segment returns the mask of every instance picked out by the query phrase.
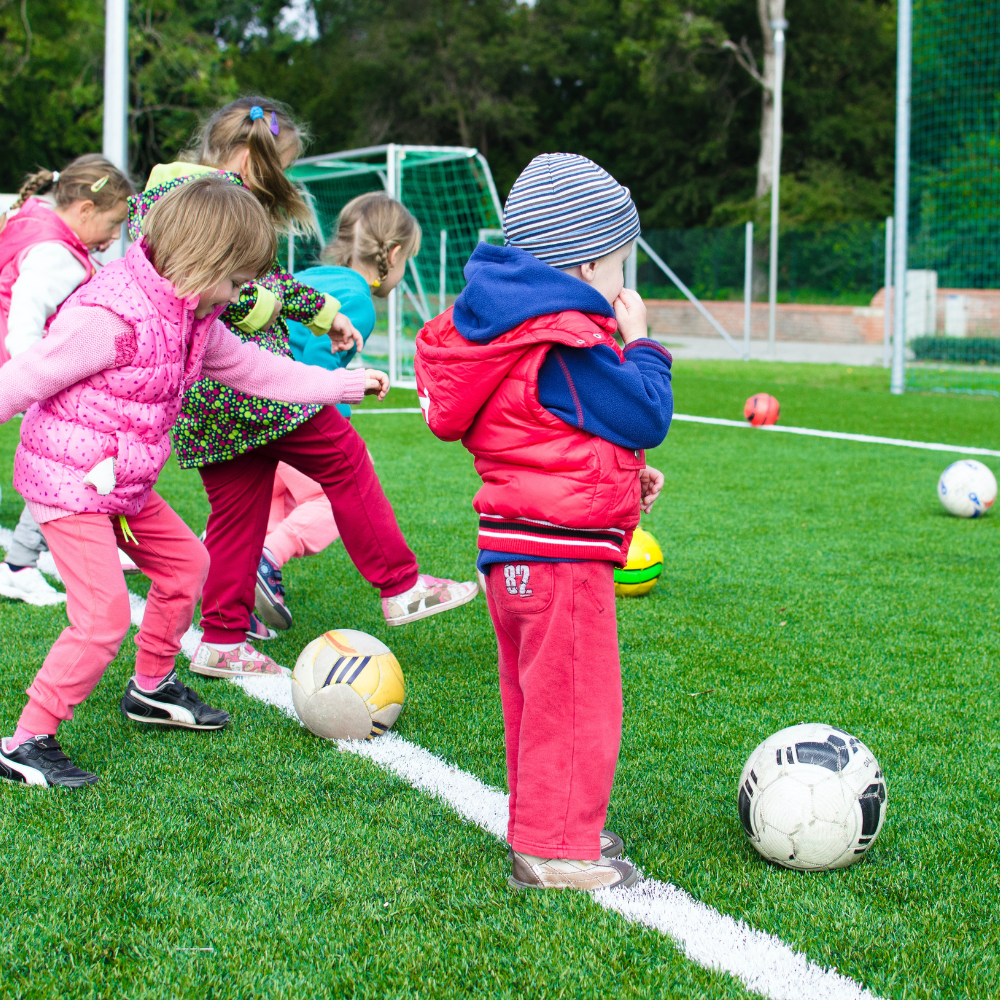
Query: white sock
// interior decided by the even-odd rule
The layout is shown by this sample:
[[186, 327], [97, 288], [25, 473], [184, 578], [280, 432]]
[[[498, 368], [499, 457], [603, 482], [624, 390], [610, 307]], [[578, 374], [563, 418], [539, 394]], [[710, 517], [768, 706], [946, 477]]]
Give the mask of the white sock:
[[277, 565], [277, 561], [272, 552], [265, 546], [263, 549], [263, 554], [275, 565]]
[[241, 643], [222, 644], [206, 643], [212, 649], [219, 652], [229, 652], [238, 649]]

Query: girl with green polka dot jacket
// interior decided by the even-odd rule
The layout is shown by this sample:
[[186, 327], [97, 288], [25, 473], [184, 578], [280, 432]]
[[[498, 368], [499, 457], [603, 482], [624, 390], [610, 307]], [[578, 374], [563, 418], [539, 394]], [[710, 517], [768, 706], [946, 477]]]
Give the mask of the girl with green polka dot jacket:
[[[251, 620], [257, 590], [264, 588], [272, 599], [283, 593], [275, 580], [259, 578], [275, 468], [281, 460], [319, 483], [328, 497], [346, 550], [361, 573], [380, 592], [387, 625], [402, 624], [464, 604], [477, 596], [478, 585], [433, 578], [420, 572], [376, 475], [363, 440], [335, 407], [307, 406], [249, 396], [205, 378], [188, 389], [172, 438], [181, 467], [199, 469], [211, 506], [205, 541], [212, 561], [202, 600], [203, 641], [192, 660], [192, 670], [211, 676], [256, 675], [284, 670], [247, 642], [247, 631], [261, 632]], [[206, 173], [218, 173], [253, 192], [279, 230], [299, 233], [315, 231], [314, 215], [300, 191], [283, 173], [303, 151], [303, 131], [283, 104], [260, 96], [247, 96], [221, 107], [206, 123], [181, 161], [154, 166], [143, 192], [130, 201], [129, 236], [139, 239], [147, 210], [170, 190]], [[263, 277], [243, 287], [238, 303], [230, 305], [219, 318], [237, 336], [275, 354], [291, 358], [287, 321], [303, 324], [313, 335], [329, 337], [333, 352], [362, 347], [362, 338], [333, 297], [298, 281], [275, 262]]]

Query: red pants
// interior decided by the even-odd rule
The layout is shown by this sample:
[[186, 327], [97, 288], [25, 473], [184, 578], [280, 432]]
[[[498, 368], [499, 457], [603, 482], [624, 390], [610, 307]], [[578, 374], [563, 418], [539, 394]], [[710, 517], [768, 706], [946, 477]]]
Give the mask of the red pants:
[[76, 514], [50, 521], [40, 527], [66, 588], [69, 625], [57, 638], [28, 691], [29, 699], [19, 723], [34, 734], [56, 734], [59, 722], [73, 718], [73, 709], [90, 694], [117, 653], [131, 623], [129, 596], [116, 549], [121, 546], [152, 581], [141, 627], [136, 637], [136, 671], [151, 677], [164, 677], [173, 669], [181, 638], [188, 628], [208, 570], [208, 554], [190, 529], [160, 496], [153, 491], [142, 512], [127, 519], [137, 544], [125, 540], [118, 519], [105, 514]]
[[286, 435], [230, 460], [201, 467], [200, 472], [211, 506], [205, 542], [212, 560], [202, 599], [202, 626], [206, 643], [243, 642], [253, 607], [256, 576], [268, 524], [275, 470], [281, 460], [319, 483], [329, 499], [346, 551], [363, 576], [387, 598], [406, 591], [415, 585], [419, 567], [400, 530], [390, 504], [381, 487], [361, 437], [335, 407], [328, 407]]
[[488, 577], [488, 605], [497, 636], [501, 698], [504, 716], [509, 799], [508, 841], [515, 851], [537, 856], [596, 860], [600, 855], [600, 833], [605, 822], [621, 740], [622, 699], [612, 563], [595, 561], [572, 563], [514, 563], [494, 564]]

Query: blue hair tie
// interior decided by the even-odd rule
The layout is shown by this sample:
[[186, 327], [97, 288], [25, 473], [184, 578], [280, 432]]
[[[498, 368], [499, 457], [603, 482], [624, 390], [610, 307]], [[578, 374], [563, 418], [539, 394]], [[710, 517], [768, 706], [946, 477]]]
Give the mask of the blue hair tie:
[[253, 106], [250, 110], [249, 116], [251, 121], [263, 118], [264, 113], [262, 108], [259, 106]]

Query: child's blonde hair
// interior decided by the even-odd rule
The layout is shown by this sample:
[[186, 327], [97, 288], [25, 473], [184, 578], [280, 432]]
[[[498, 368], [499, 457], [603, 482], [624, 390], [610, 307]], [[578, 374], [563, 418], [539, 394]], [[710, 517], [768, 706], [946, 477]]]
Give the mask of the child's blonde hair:
[[172, 283], [180, 297], [207, 291], [225, 278], [243, 272], [258, 278], [268, 270], [275, 258], [277, 245], [275, 230], [261, 205], [248, 191], [218, 175], [204, 175], [176, 188], [155, 203], [143, 220], [143, 233], [154, 269]]
[[[229, 103], [214, 113], [195, 136], [192, 144], [183, 156], [187, 161], [218, 168], [244, 149], [249, 150], [249, 159], [243, 181], [264, 207], [276, 227], [305, 233], [314, 232], [316, 228], [314, 214], [299, 188], [286, 177], [282, 169], [281, 155], [294, 147], [296, 159], [300, 156], [309, 137], [305, 127], [295, 121], [286, 105], [268, 98], [250, 95]], [[251, 110], [260, 107], [262, 115], [251, 118]]]
[[92, 201], [98, 211], [108, 211], [137, 193], [129, 178], [109, 161], [99, 154], [88, 154], [77, 158], [62, 170], [55, 172], [43, 168], [27, 176], [19, 191], [19, 197], [10, 208], [11, 213], [21, 207], [28, 198], [42, 194], [52, 194], [58, 208], [65, 208], [77, 201]]
[[398, 201], [381, 192], [372, 192], [358, 196], [347, 203], [339, 214], [336, 238], [325, 247], [321, 256], [325, 263], [349, 267], [361, 263], [376, 269], [379, 282], [384, 281], [389, 272], [389, 255], [393, 247], [400, 246], [405, 259], [414, 256], [420, 251], [422, 232], [416, 218]]

